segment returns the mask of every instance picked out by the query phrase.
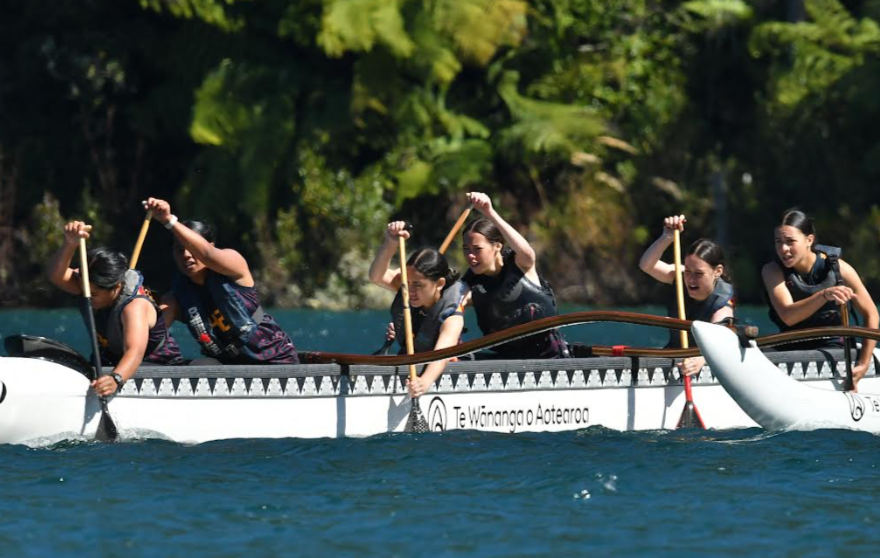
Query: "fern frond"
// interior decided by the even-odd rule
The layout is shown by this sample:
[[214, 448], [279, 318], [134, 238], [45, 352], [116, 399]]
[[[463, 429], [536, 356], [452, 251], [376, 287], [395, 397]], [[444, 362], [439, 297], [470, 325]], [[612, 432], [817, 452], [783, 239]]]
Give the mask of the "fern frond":
[[318, 43], [329, 57], [340, 57], [347, 52], [370, 52], [377, 43], [386, 46], [395, 56], [403, 58], [410, 56], [414, 46], [405, 29], [403, 18], [400, 11], [400, 6], [403, 0], [326, 0], [322, 20], [322, 27], [318, 37]]

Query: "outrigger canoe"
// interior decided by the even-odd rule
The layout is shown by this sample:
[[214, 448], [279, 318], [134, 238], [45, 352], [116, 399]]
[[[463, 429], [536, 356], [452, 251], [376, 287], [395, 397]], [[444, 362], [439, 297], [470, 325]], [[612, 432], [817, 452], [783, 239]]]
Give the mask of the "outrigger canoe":
[[[593, 321], [620, 321], [680, 329], [691, 327], [687, 321], [615, 312], [585, 312], [544, 319], [444, 350], [408, 356], [373, 357], [323, 353], [303, 355], [312, 364], [261, 366], [143, 366], [118, 394], [108, 399], [107, 409], [123, 438], [157, 437], [190, 444], [229, 438], [300, 438], [364, 436], [404, 431], [411, 404], [405, 385], [409, 363], [418, 358], [423, 362], [471, 353], [483, 347], [555, 327]], [[618, 347], [607, 351], [612, 355], [550, 360], [463, 360], [451, 363], [429, 392], [419, 399], [431, 431], [475, 430], [508, 433], [566, 431], [598, 426], [616, 430], [675, 429], [685, 403], [682, 381], [672, 358], [639, 356], [639, 351]], [[90, 364], [66, 345], [39, 338], [19, 337], [7, 342], [8, 357], [0, 357], [0, 443], [48, 444], [63, 438], [94, 438], [101, 415], [99, 402], [89, 387]], [[759, 425], [731, 397], [708, 367], [694, 378], [693, 396], [706, 427], [725, 430]], [[822, 383], [831, 388], [842, 380], [840, 364], [821, 351], [772, 354], [773, 363], [786, 366], [794, 383]], [[880, 385], [872, 369], [860, 386]]]
[[782, 367], [775, 357], [762, 352], [754, 340], [746, 340], [727, 327], [701, 322], [693, 322], [693, 334], [715, 377], [744, 412], [759, 425], [768, 430], [810, 430], [822, 428], [852, 429], [880, 433], [880, 394], [880, 384], [873, 366], [866, 377], [860, 381], [858, 393], [843, 391], [842, 377], [846, 374], [842, 350], [824, 351], [827, 355], [826, 362], [786, 364]]

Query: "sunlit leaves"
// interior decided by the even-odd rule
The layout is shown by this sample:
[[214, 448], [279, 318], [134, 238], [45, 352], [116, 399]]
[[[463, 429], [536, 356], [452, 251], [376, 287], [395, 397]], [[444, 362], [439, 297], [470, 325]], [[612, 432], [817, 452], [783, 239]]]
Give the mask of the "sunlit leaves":
[[793, 23], [771, 22], [758, 25], [751, 36], [750, 48], [755, 57], [772, 57], [776, 63], [775, 79], [772, 85], [776, 101], [783, 110], [792, 109], [809, 96], [822, 96], [828, 93], [829, 89], [855, 68], [864, 64], [865, 56], [880, 51], [880, 27], [871, 19], [858, 20], [836, 0], [806, 0], [805, 7], [811, 21]]
[[682, 9], [686, 12], [699, 18], [693, 25], [693, 30], [716, 32], [729, 26], [738, 24], [748, 20], [753, 16], [753, 10], [744, 0], [693, 0], [682, 3]]
[[248, 1], [246, 0], [139, 0], [142, 7], [158, 12], [166, 11], [175, 17], [189, 19], [196, 18], [225, 31], [234, 32], [242, 29], [246, 23], [243, 18], [230, 16], [225, 8], [237, 2]]
[[527, 30], [526, 19], [527, 3], [519, 0], [436, 0], [427, 3], [437, 30], [449, 36], [464, 61], [480, 66], [486, 65], [502, 46], [516, 46], [521, 42]]
[[206, 79], [196, 96], [191, 132], [194, 140], [213, 146], [223, 152], [222, 157], [234, 157], [237, 162], [237, 172], [225, 179], [247, 185], [247, 195], [241, 197], [243, 211], [253, 216], [264, 215], [268, 209], [277, 169], [290, 148], [295, 129], [296, 78], [275, 69], [238, 65], [227, 59]]
[[520, 156], [542, 156], [546, 155], [568, 159], [575, 152], [590, 146], [594, 139], [606, 129], [605, 123], [586, 107], [531, 99], [521, 95], [517, 88], [519, 76], [516, 72], [507, 72], [502, 77], [498, 92], [510, 111], [513, 122], [501, 132], [500, 141], [501, 148], [512, 158]]
[[378, 44], [385, 46], [398, 57], [407, 57], [413, 52], [413, 44], [405, 31], [403, 18], [400, 11], [403, 0], [325, 0], [321, 31], [318, 37], [318, 43], [330, 57], [338, 57], [349, 51], [358, 52], [369, 52]]

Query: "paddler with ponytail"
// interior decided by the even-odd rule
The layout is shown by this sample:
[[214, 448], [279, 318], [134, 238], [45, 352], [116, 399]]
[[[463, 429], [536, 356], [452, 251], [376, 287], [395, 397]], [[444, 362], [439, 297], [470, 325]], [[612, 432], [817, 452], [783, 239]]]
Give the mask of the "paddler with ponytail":
[[[876, 329], [880, 320], [876, 306], [855, 269], [840, 257], [840, 248], [816, 244], [816, 232], [811, 218], [802, 211], [793, 209], [785, 212], [779, 225], [775, 230], [776, 259], [762, 267], [762, 277], [770, 303], [770, 318], [784, 331], [816, 327], [842, 325], [841, 304], [853, 304], [863, 318], [865, 327]], [[864, 376], [870, 365], [876, 341], [865, 339], [853, 372], [854, 383]], [[837, 338], [783, 345], [785, 349], [811, 349], [842, 347], [842, 341]]]
[[[152, 299], [143, 283], [143, 277], [139, 271], [128, 269], [128, 259], [121, 253], [105, 248], [92, 248], [87, 254], [92, 305], [95, 311], [95, 323], [102, 363], [114, 367], [113, 373], [101, 377], [92, 382], [93, 389], [99, 396], [108, 396], [117, 392], [125, 382], [133, 377], [142, 362], [160, 365], [183, 364], [179, 347], [166, 326], [161, 309]], [[72, 221], [64, 226], [64, 243], [47, 265], [48, 280], [61, 290], [78, 296], [82, 295], [82, 281], [79, 270], [70, 268], [71, 261], [79, 246], [80, 239], [87, 239], [92, 227], [81, 221]]]
[[295, 364], [300, 361], [292, 341], [270, 315], [261, 307], [254, 281], [247, 262], [239, 252], [231, 249], [222, 249], [215, 246], [213, 228], [197, 220], [180, 222], [172, 213], [168, 202], [150, 197], [143, 205], [153, 213], [153, 218], [170, 231], [174, 238], [173, 256], [179, 272], [174, 279], [172, 291], [161, 300], [166, 306], [166, 320], [169, 324], [175, 320], [185, 323], [191, 334], [200, 345], [205, 356], [225, 364]]
[[[489, 197], [485, 193], [472, 192], [467, 195], [470, 203], [484, 216], [466, 225], [463, 235], [463, 250], [469, 269], [462, 279], [469, 287], [469, 300], [477, 315], [478, 324], [484, 335], [557, 314], [555, 297], [549, 284], [538, 274], [536, 253], [527, 240], [496, 212]], [[499, 357], [510, 359], [561, 358], [570, 356], [567, 346], [559, 330], [552, 330], [493, 347]]]
[[[458, 272], [450, 268], [445, 256], [434, 248], [424, 248], [414, 252], [406, 261], [412, 319], [413, 343], [415, 353], [451, 347], [459, 343], [464, 324], [463, 310], [464, 286], [459, 280]], [[398, 292], [401, 286], [402, 276], [400, 269], [390, 269], [390, 263], [399, 245], [399, 238], [411, 238], [403, 220], [387, 224], [385, 239], [370, 268], [369, 277], [374, 284], [393, 292]], [[426, 392], [442, 373], [449, 359], [429, 363], [420, 376], [408, 384], [411, 397], [417, 398]], [[391, 308], [393, 328], [389, 328], [389, 334], [395, 334], [404, 353], [405, 347], [403, 317], [403, 301], [397, 296]]]
[[[696, 320], [716, 323], [726, 318], [734, 316], [735, 302], [734, 290], [728, 277], [723, 249], [715, 242], [701, 237], [691, 245], [684, 259], [683, 280], [687, 296], [685, 298], [685, 315], [688, 320]], [[661, 256], [673, 243], [676, 230], [683, 231], [686, 220], [684, 215], [665, 217], [662, 235], [644, 252], [639, 264], [640, 269], [658, 281], [668, 284], [675, 284], [675, 264], [660, 261]], [[690, 375], [698, 373], [706, 363], [704, 357], [685, 358], [678, 366], [683, 374]], [[679, 331], [670, 331], [670, 340], [667, 347], [679, 348], [681, 344]], [[691, 336], [689, 345], [696, 346]]]

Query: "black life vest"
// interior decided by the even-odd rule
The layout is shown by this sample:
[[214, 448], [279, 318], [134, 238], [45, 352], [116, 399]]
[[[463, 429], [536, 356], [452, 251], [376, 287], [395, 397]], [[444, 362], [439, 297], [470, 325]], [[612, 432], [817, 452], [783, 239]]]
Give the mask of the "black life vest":
[[174, 279], [172, 290], [180, 309], [181, 315], [192, 335], [200, 345], [204, 355], [223, 361], [231, 361], [241, 354], [252, 336], [265, 316], [263, 309], [259, 305], [252, 313], [247, 309], [243, 300], [228, 277], [208, 269], [204, 286], [197, 285], [184, 275], [178, 273]]
[[[508, 251], [503, 255], [503, 266], [498, 275], [492, 276], [475, 274], [469, 270], [462, 280], [472, 288], [471, 304], [475, 310], [479, 327], [484, 335], [543, 318], [557, 315], [555, 296], [550, 285], [540, 275], [538, 285], [532, 282], [517, 265], [515, 261], [515, 253]], [[495, 347], [496, 351], [502, 356], [508, 358], [555, 358], [568, 356], [567, 348], [558, 330], [553, 330], [548, 332], [531, 336]]]
[[[694, 321], [702, 321], [711, 322], [712, 316], [719, 310], [728, 306], [735, 309], [735, 294], [733, 286], [722, 278], [718, 278], [711, 294], [704, 301], [698, 301], [685, 294], [685, 311], [686, 319]], [[681, 347], [679, 331], [670, 330], [668, 347], [677, 348]], [[669, 316], [678, 316], [677, 301], [673, 299], [669, 308]], [[689, 347], [697, 347], [693, 336], [689, 332]]]
[[[783, 273], [785, 284], [795, 303], [827, 288], [843, 284], [839, 266], [841, 251], [840, 247], [834, 247], [815, 244], [812, 248], [817, 255], [815, 264], [808, 274], [802, 275], [791, 268], [786, 268], [777, 256], [775, 262]], [[790, 326], [785, 323], [777, 313], [771, 303], [769, 306], [769, 314], [772, 321], [783, 331], [827, 326], [842, 325], [842, 318], [839, 306], [834, 301], [828, 301], [815, 313], [806, 319], [796, 324]]]
[[124, 274], [120, 293], [112, 307], [95, 312], [95, 320], [102, 360], [111, 365], [118, 363], [125, 351], [125, 337], [122, 321], [122, 314], [126, 307], [135, 299], [147, 300], [157, 312], [157, 321], [149, 332], [150, 338], [145, 352], [144, 361], [161, 364], [172, 364], [182, 361], [179, 348], [165, 326], [162, 311], [148, 293], [143, 284], [143, 275], [135, 270], [127, 270]]
[[[459, 309], [465, 288], [464, 282], [457, 281], [451, 285], [444, 287], [440, 298], [427, 310], [420, 308], [411, 308], [414, 352], [418, 353], [433, 350], [436, 345], [443, 323], [447, 318], [457, 313], [462, 314]], [[399, 290], [391, 306], [391, 314], [395, 329], [396, 337], [402, 352], [406, 352], [403, 299]]]

